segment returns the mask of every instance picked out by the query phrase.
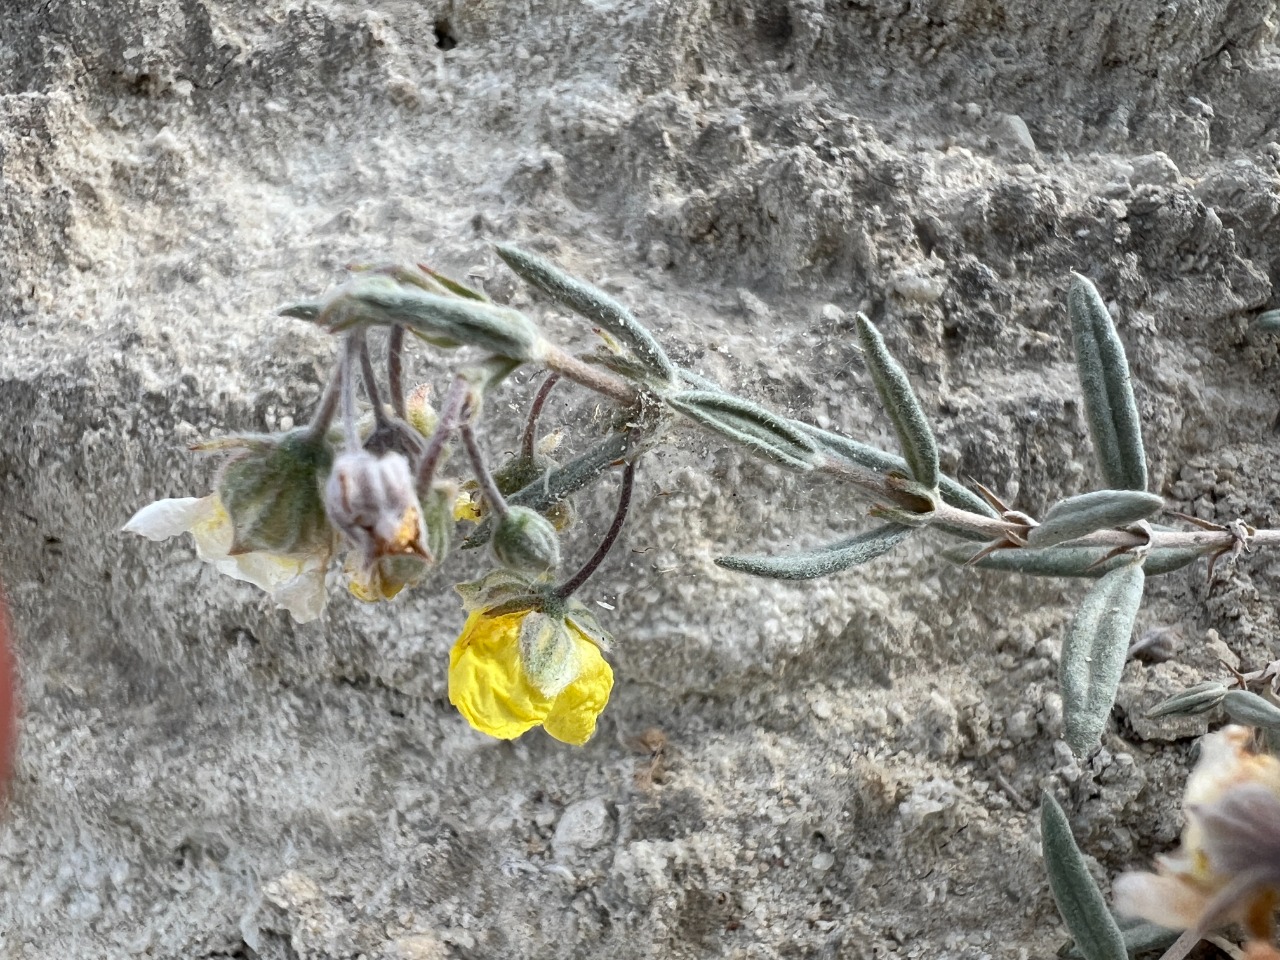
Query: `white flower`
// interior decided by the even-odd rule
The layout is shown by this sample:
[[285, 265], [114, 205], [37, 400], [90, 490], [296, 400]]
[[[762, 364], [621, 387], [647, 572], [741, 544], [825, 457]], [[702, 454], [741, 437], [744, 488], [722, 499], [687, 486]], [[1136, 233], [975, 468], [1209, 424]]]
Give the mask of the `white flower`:
[[331, 546], [305, 553], [285, 554], [258, 550], [231, 555], [234, 533], [231, 519], [217, 494], [201, 498], [176, 498], [157, 501], [139, 510], [122, 529], [156, 541], [165, 540], [184, 533], [192, 533], [199, 558], [213, 564], [220, 573], [255, 585], [267, 593], [299, 622], [314, 620], [322, 613], [325, 602], [325, 576], [331, 554]]

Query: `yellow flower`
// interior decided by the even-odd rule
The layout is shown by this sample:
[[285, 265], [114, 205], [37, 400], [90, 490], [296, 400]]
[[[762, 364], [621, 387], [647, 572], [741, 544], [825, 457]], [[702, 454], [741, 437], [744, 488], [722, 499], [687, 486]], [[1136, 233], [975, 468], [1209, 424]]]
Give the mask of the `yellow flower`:
[[331, 543], [299, 553], [278, 553], [262, 550], [233, 553], [235, 532], [231, 518], [217, 493], [203, 498], [177, 498], [158, 501], [140, 509], [122, 529], [158, 541], [189, 532], [194, 536], [198, 557], [212, 564], [221, 573], [253, 584], [269, 594], [276, 603], [288, 610], [297, 621], [306, 622], [320, 617], [325, 601], [325, 576], [331, 553]]
[[1117, 912], [1171, 928], [1207, 930], [1236, 920], [1244, 923], [1251, 937], [1264, 942], [1272, 936], [1272, 914], [1280, 898], [1280, 760], [1273, 756], [1248, 752], [1250, 730], [1239, 726], [1229, 726], [1203, 739], [1200, 758], [1188, 780], [1184, 802], [1187, 818], [1179, 851], [1157, 860], [1157, 873], [1127, 873], [1118, 877], [1114, 886]]
[[471, 612], [450, 655], [449, 699], [476, 730], [501, 739], [514, 739], [539, 724], [554, 738], [576, 746], [586, 743], [595, 731], [597, 719], [607, 703], [614, 677], [596, 641], [569, 616], [554, 616], [529, 608], [493, 614], [479, 609]]

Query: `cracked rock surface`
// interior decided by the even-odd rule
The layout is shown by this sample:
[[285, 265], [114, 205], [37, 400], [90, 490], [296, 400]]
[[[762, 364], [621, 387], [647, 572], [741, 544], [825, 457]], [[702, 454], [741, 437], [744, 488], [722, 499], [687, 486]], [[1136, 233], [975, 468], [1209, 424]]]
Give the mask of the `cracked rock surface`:
[[[892, 450], [893, 436], [853, 342], [856, 311], [872, 316], [918, 388], [951, 475], [976, 478], [1030, 514], [1099, 483], [1080, 404], [1063, 302], [1073, 269], [1093, 278], [1112, 308], [1133, 368], [1154, 491], [1199, 518], [1279, 527], [1277, 338], [1250, 327], [1258, 311], [1280, 307], [1280, 3], [1225, 0], [1001, 3], [994, 0], [303, 0], [15, 0], [0, 24], [0, 562], [14, 612], [26, 711], [15, 793], [0, 831], [0, 955], [18, 958], [742, 958], [1045, 958], [1065, 939], [1042, 872], [1034, 807], [1043, 788], [1056, 791], [1101, 882], [1173, 846], [1194, 737], [1218, 717], [1147, 720], [1149, 707], [1185, 685], [1274, 659], [1280, 558], [1257, 554], [1220, 571], [1211, 595], [1201, 566], [1152, 580], [1135, 635], [1167, 630], [1169, 655], [1131, 661], [1101, 750], [1081, 761], [1065, 748], [1056, 676], [1061, 638], [1083, 585], [957, 570], [933, 554], [941, 539], [917, 538], [871, 566], [805, 585], [754, 581], [713, 566], [713, 556], [827, 543], [865, 525], [866, 506], [840, 487], [762, 465], [695, 431], [644, 462], [626, 539], [582, 595], [616, 636], [614, 697], [591, 744], [572, 750], [536, 732], [508, 745], [473, 734], [447, 702], [445, 663], [463, 616], [450, 584], [482, 569], [471, 553], [394, 604], [368, 608], [336, 591], [323, 620], [298, 627], [250, 587], [215, 576], [184, 540], [158, 545], [118, 533], [136, 508], [159, 497], [205, 494], [215, 469], [186, 450], [201, 436], [283, 429], [308, 417], [334, 356], [325, 335], [274, 310], [339, 282], [347, 263], [400, 258], [429, 262], [536, 316], [564, 343], [590, 345], [590, 330], [529, 294], [491, 252], [500, 239], [539, 251], [626, 302], [689, 367], [783, 410]], [[584, 556], [615, 503], [608, 483], [578, 503], [583, 522], [565, 550]], [[519, 377], [494, 404], [494, 449], [515, 433], [531, 387]], [[591, 438], [591, 403], [553, 405], [572, 447]], [[442, 389], [450, 357], [421, 349], [413, 373]]]

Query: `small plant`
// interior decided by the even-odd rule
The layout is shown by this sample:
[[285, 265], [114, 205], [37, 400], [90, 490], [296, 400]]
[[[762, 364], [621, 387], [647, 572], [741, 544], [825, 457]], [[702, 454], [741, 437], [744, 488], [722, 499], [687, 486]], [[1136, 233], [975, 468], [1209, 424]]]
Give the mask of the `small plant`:
[[[716, 562], [744, 574], [795, 581], [835, 575], [881, 556], [927, 528], [959, 541], [942, 554], [958, 564], [1009, 573], [1093, 579], [1063, 642], [1061, 677], [1067, 743], [1080, 756], [1097, 746], [1113, 705], [1145, 581], [1209, 556], [1210, 562], [1280, 542], [1280, 531], [1257, 530], [1240, 520], [1222, 526], [1171, 513], [1193, 529], [1155, 525], [1165, 502], [1148, 491], [1143, 438], [1125, 353], [1106, 307], [1089, 279], [1074, 277], [1067, 304], [1085, 408], [1102, 479], [1101, 487], [1057, 502], [1038, 520], [1012, 508], [979, 484], [974, 491], [941, 472], [934, 434], [907, 377], [871, 321], [859, 314], [856, 332], [868, 372], [898, 438], [900, 456], [777, 413], [675, 364], [655, 337], [617, 301], [525, 250], [499, 245], [498, 254], [520, 278], [594, 324], [603, 343], [581, 356], [554, 344], [529, 317], [426, 267], [391, 265], [363, 269], [322, 299], [291, 305], [282, 314], [316, 324], [341, 339], [338, 363], [309, 425], [282, 434], [229, 437], [197, 448], [226, 453], [210, 496], [154, 502], [137, 513], [124, 529], [158, 540], [190, 531], [200, 555], [226, 574], [256, 584], [301, 621], [318, 617], [325, 605], [327, 573], [340, 556], [349, 592], [367, 602], [388, 601], [446, 560], [459, 524], [471, 524], [462, 547], [488, 545], [494, 569], [479, 581], [458, 586], [468, 615], [449, 659], [450, 699], [474, 728], [501, 739], [516, 738], [536, 725], [569, 744], [588, 741], [612, 689], [608, 634], [574, 595], [599, 566], [625, 524], [637, 465], [681, 423], [696, 426], [790, 471], [833, 475], [867, 499], [873, 527], [815, 550], [783, 555], [725, 556]], [[1047, 798], [1043, 822], [1046, 856], [1055, 896], [1087, 960], [1124, 956], [1130, 931], [1120, 932], [1093, 886], [1060, 808]], [[605, 436], [566, 464], [553, 461], [555, 436], [539, 443], [537, 423], [549, 393], [562, 383], [595, 392], [607, 403]], [[485, 401], [520, 366], [546, 370], [513, 457], [495, 466], [482, 444]], [[567, 576], [558, 531], [574, 519], [573, 497], [618, 469], [621, 473], [620, 506], [598, 550]], [[481, 359], [457, 370], [437, 411], [427, 403], [427, 389], [404, 391], [403, 354], [409, 337], [439, 349], [476, 348]], [[387, 330], [385, 369], [379, 378], [367, 340], [377, 327]], [[1188, 692], [1195, 707], [1206, 709], [1230, 696], [1223, 685]], [[460, 444], [464, 475], [451, 473], [451, 458]], [[360, 386], [371, 410], [363, 416], [356, 406]]]

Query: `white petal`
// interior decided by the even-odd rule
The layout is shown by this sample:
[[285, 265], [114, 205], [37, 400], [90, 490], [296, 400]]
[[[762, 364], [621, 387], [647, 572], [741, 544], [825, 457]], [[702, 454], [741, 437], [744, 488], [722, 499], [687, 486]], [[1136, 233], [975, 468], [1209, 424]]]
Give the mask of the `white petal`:
[[317, 619], [323, 611], [326, 600], [326, 564], [317, 563], [314, 569], [310, 569], [281, 586], [272, 594], [275, 602], [289, 611], [297, 622], [302, 623]]
[[1195, 925], [1203, 913], [1209, 898], [1207, 894], [1178, 878], [1137, 872], [1121, 874], [1113, 883], [1113, 895], [1116, 912], [1122, 916], [1137, 917], [1170, 929], [1186, 929]]
[[219, 572], [238, 580], [250, 583], [271, 594], [303, 572], [305, 557], [259, 552], [250, 552], [216, 560], [215, 565]]
[[154, 541], [163, 541], [188, 531], [205, 516], [206, 509], [202, 498], [172, 498], [158, 501], [140, 509], [121, 530], [138, 534]]

